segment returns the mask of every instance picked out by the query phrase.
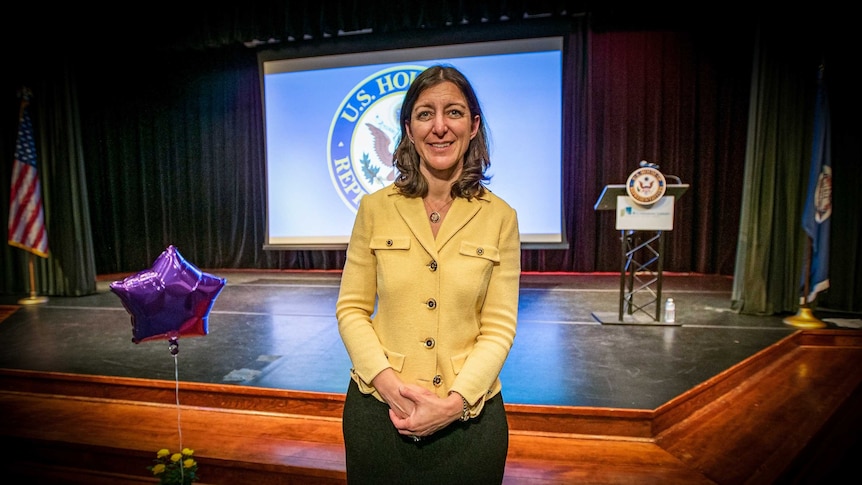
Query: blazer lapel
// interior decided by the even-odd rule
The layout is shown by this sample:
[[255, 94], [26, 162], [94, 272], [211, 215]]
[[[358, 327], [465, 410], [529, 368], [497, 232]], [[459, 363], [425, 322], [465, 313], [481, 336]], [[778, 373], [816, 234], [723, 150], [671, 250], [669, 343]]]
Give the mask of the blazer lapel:
[[[429, 221], [426, 215], [423, 203], [421, 198], [413, 198], [399, 197], [395, 203], [395, 207], [402, 218], [419, 243], [432, 257], [437, 258], [437, 247], [431, 230]], [[450, 207], [450, 214], [452, 209]]]
[[461, 198], [456, 198], [450, 208], [446, 216], [443, 220], [435, 241], [437, 250], [441, 250], [481, 209], [482, 204], [480, 199], [475, 198], [471, 201]]

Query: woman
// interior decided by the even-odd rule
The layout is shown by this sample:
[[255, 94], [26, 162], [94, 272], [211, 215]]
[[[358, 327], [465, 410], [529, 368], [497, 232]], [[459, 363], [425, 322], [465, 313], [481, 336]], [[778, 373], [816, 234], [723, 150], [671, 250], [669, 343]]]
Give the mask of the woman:
[[400, 110], [402, 135], [393, 157], [400, 175], [394, 184], [362, 198], [349, 244], [336, 310], [340, 333], [353, 365], [343, 413], [343, 428], [348, 483], [501, 483], [508, 447], [508, 430], [499, 376], [516, 334], [520, 269], [520, 241], [516, 211], [484, 186], [490, 161], [486, 132], [478, 99], [468, 80], [454, 67], [438, 65], [424, 70], [409, 87]]

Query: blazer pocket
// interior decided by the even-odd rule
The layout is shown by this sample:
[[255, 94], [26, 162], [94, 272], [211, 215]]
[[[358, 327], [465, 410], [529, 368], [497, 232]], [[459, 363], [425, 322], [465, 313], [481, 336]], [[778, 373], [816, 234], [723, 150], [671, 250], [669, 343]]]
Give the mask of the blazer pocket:
[[397, 352], [394, 352], [388, 349], [384, 348], [384, 353], [388, 361], [394, 370], [399, 373], [403, 370], [404, 363], [405, 359], [405, 355]]
[[484, 245], [467, 241], [462, 241], [460, 247], [459, 251], [461, 255], [480, 258], [488, 260], [494, 263], [500, 263], [500, 255], [499, 250], [496, 246]]
[[469, 354], [469, 351], [451, 357], [450, 360], [454, 374], [457, 375], [460, 373]]
[[389, 238], [385, 237], [374, 237], [370, 240], [369, 247], [373, 250], [388, 250], [392, 249], [401, 250], [405, 250], [410, 249], [410, 237], [393, 237]]

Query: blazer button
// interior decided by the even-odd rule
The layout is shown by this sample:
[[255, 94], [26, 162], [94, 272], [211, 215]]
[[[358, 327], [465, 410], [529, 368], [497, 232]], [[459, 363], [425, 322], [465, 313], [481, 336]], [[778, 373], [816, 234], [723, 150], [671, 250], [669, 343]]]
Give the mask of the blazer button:
[[385, 244], [386, 244], [387, 247], [391, 247], [393, 245], [393, 241], [391, 239], [387, 239]]
[[442, 383], [442, 376], [438, 375], [436, 375], [435, 377], [434, 375], [433, 382], [434, 386], [438, 386], [439, 387]]
[[436, 300], [432, 298], [428, 300], [427, 300], [426, 304], [429, 309], [433, 309], [437, 307]]
[[483, 248], [477, 248], [476, 253], [480, 256], [484, 254], [484, 252]]
[[435, 340], [432, 338], [427, 338], [424, 343], [424, 344], [427, 349], [431, 349], [434, 348], [435, 344]]
[[430, 264], [429, 263], [429, 268], [432, 272], [436, 271], [438, 267], [438, 262], [437, 264], [436, 260], [432, 260]]

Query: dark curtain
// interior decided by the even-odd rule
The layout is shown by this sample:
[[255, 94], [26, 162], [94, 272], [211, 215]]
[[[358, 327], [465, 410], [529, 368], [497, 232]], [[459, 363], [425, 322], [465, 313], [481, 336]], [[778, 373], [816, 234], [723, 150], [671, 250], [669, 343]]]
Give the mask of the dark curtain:
[[830, 55], [826, 56], [825, 66], [830, 80], [828, 86], [831, 101], [833, 170], [833, 219], [831, 224], [830, 275], [831, 287], [816, 304], [821, 307], [862, 313], [862, 197], [860, 193], [862, 182], [862, 119], [862, 92], [857, 81], [858, 59], [855, 39], [849, 40], [855, 30], [842, 30], [839, 39], [830, 44]]
[[862, 98], [854, 81], [855, 61], [848, 19], [835, 18], [831, 12], [806, 12], [803, 17], [764, 18], [758, 26], [748, 128], [748, 146], [733, 293], [733, 306], [742, 313], [767, 315], [797, 311], [802, 293], [802, 274], [810, 244], [801, 226], [812, 156], [813, 121], [818, 72], [823, 69], [825, 86], [831, 105], [833, 185], [829, 275], [832, 287], [819, 296], [814, 306], [855, 312], [862, 311], [862, 260], [860, 246], [862, 235], [862, 199], [858, 194], [862, 176], [862, 142], [858, 135], [862, 126], [858, 115]]
[[[18, 126], [19, 100], [16, 93], [25, 86], [33, 92], [30, 108], [36, 146], [37, 167], [40, 175], [46, 228], [49, 240], [49, 258], [33, 257], [26, 251], [4, 244], [0, 250], [0, 293], [28, 295], [32, 293], [40, 295], [82, 296], [96, 292], [96, 266], [94, 262], [94, 247], [81, 135], [83, 128], [80, 121], [75, 80], [69, 60], [63, 56], [48, 62], [27, 56], [11, 55], [6, 58], [14, 69], [12, 75], [3, 77], [2, 116], [0, 146], [2, 150], [0, 194], [0, 218], [5, 235], [8, 221], [11, 177]], [[31, 258], [33, 263], [31, 276], [30, 263]]]
[[[567, 222], [570, 247], [561, 257], [551, 257], [552, 250], [529, 254], [525, 270], [544, 271], [620, 271], [620, 242], [613, 211], [596, 212], [593, 208], [605, 184], [623, 184], [643, 159], [659, 165], [662, 173], [675, 175], [692, 187], [675, 205], [674, 230], [669, 232], [664, 252], [664, 271], [732, 274], [744, 158], [745, 125], [752, 35], [748, 25], [740, 25], [737, 37], [718, 45], [711, 32], [638, 31], [590, 30], [586, 37], [586, 76], [572, 78], [574, 85], [567, 86], [573, 104], [568, 161], [564, 192], [572, 204]], [[577, 58], [569, 54], [568, 62], [577, 68]]]
[[269, 267], [274, 255], [263, 252], [264, 168], [260, 93], [255, 56], [246, 49], [234, 48], [202, 53], [170, 53], [131, 52], [115, 58], [111, 64], [88, 58], [89, 65], [81, 73], [81, 112], [88, 129], [83, 138], [88, 149], [88, 178], [93, 206], [93, 223], [99, 235], [96, 239], [96, 262], [100, 273], [126, 272], [146, 268], [169, 245], [175, 245], [185, 258], [201, 267]]
[[[784, 52], [784, 43], [775, 44], [768, 26], [763, 25], [758, 33], [751, 99], [745, 184], [734, 287], [733, 306], [744, 314], [768, 314], [795, 309], [799, 296], [799, 277], [791, 278], [787, 276], [800, 275], [801, 267], [801, 212], [805, 197], [806, 172], [810, 162], [806, 149], [810, 150], [810, 109], [813, 105], [813, 85], [819, 60], [812, 53], [798, 50], [805, 44], [796, 44]], [[799, 57], [798, 62], [781, 62], [787, 52]]]
[[[761, 148], [747, 136], [756, 22], [744, 16], [674, 21], [658, 14], [643, 23], [636, 13], [615, 24], [612, 13], [586, 14], [573, 2], [532, 2], [527, 6], [495, 1], [442, 3], [418, 2], [396, 9], [383, 2], [272, 2], [219, 9], [177, 9], [168, 17], [159, 9], [140, 8], [136, 21], [64, 23], [60, 6], [52, 23], [41, 22], [38, 30], [6, 29], [17, 37], [55, 40], [44, 50], [31, 47], [10, 60], [30, 59], [4, 81], [0, 221], [6, 222], [17, 107], [14, 95], [22, 78], [32, 77], [37, 98], [40, 158], [46, 165], [43, 174], [52, 256], [39, 267], [40, 293], [65, 296], [93, 292], [95, 274], [132, 273], [148, 267], [167, 245], [174, 244], [187, 260], [202, 268], [337, 270], [343, 265], [344, 251], [263, 251], [265, 220], [263, 120], [255, 45], [283, 44], [311, 56], [329, 44], [350, 44], [355, 51], [397, 35], [399, 39], [442, 38], [461, 43], [492, 33], [513, 38], [535, 34], [546, 23], [567, 26], [565, 71], [571, 83], [565, 87], [564, 212], [569, 249], [525, 250], [522, 260], [525, 271], [619, 272], [619, 238], [612, 214], [592, 209], [604, 184], [623, 183], [642, 159], [658, 164], [664, 173], [676, 175], [692, 188], [677, 202], [674, 230], [668, 233], [664, 271], [735, 275], [743, 199], [747, 153]], [[848, 309], [860, 305], [858, 196], [835, 208], [833, 246], [840, 249], [832, 263], [840, 265], [828, 295], [835, 306]], [[856, 112], [847, 104], [833, 103], [845, 124], [835, 120], [835, 143], [849, 146], [835, 166], [845, 165], [846, 175], [836, 179], [835, 194], [859, 187], [858, 123], [844, 120]], [[4, 246], [0, 293], [25, 293], [26, 267], [21, 252]], [[790, 266], [800, 257], [788, 245], [781, 260], [756, 260], [755, 266], [771, 265], [781, 269], [770, 273], [790, 287], [799, 277]], [[786, 116], [770, 113], [768, 122], [787, 122]], [[856, 89], [845, 81], [844, 94]]]
[[96, 239], [96, 262], [99, 274], [132, 272], [147, 268], [168, 245], [175, 245], [184, 258], [201, 268], [340, 269], [343, 264], [342, 251], [264, 251], [266, 194], [261, 89], [255, 51], [241, 46], [200, 52], [131, 52], [117, 57], [111, 64], [88, 58], [80, 63], [89, 65], [81, 74], [81, 112], [88, 128], [83, 139], [88, 148], [88, 179], [93, 209], [93, 224], [100, 236]]

